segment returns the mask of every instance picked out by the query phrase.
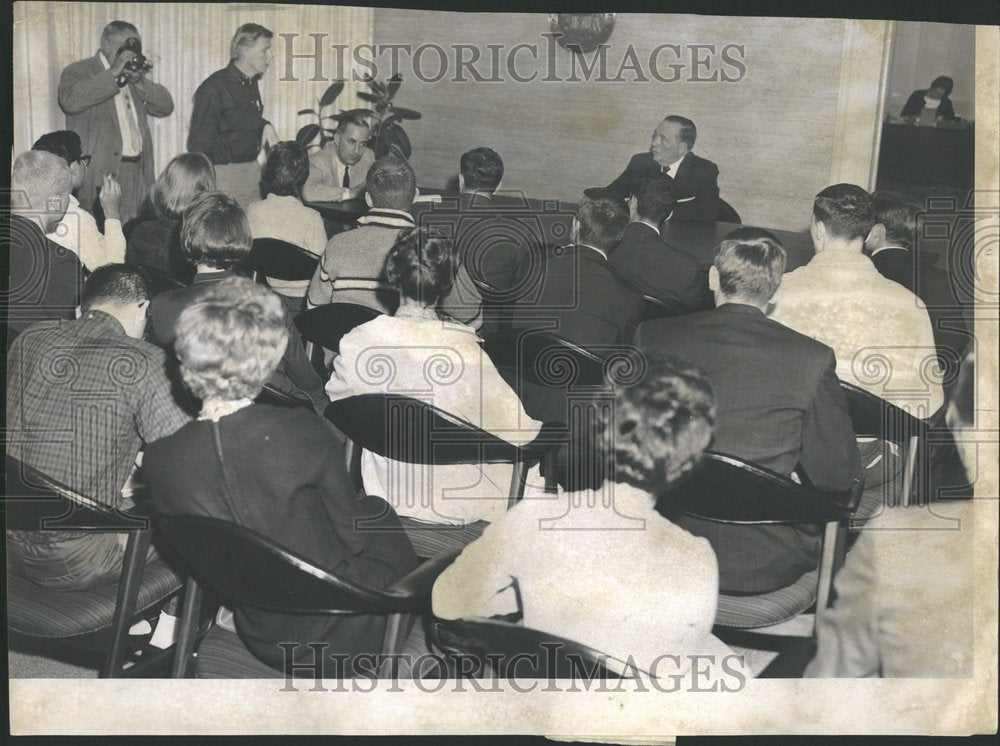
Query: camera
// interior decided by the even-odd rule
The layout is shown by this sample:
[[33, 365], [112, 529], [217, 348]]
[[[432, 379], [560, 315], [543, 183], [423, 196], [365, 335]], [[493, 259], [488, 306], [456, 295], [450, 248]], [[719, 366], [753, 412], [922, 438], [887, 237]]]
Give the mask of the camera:
[[[124, 69], [127, 71], [136, 73], [148, 71], [154, 67], [142, 53], [141, 42], [137, 37], [129, 37], [117, 51], [116, 56], [121, 54], [124, 51], [130, 51], [135, 55], [126, 62]], [[125, 85], [125, 76], [119, 76], [118, 81], [119, 86]]]

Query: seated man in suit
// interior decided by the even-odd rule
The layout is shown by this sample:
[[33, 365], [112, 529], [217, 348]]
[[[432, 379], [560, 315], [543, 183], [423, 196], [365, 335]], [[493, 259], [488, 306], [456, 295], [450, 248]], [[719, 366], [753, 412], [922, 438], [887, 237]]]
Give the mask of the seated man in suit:
[[0, 217], [0, 230], [8, 244], [10, 266], [8, 292], [4, 293], [4, 320], [8, 325], [8, 345], [16, 334], [35, 321], [50, 319], [73, 320], [75, 307], [79, 305], [84, 270], [77, 256], [55, 243], [47, 236], [64, 217], [69, 201], [73, 181], [70, 169], [62, 158], [48, 152], [31, 151], [20, 154], [14, 161], [11, 178], [11, 210]]
[[605, 190], [590, 190], [597, 197], [585, 197], [579, 204], [572, 228], [573, 243], [548, 252], [542, 280], [536, 292], [519, 300], [514, 313], [513, 326], [520, 328], [548, 328], [556, 335], [606, 357], [613, 348], [628, 342], [634, 324], [638, 318], [642, 297], [640, 292], [621, 279], [609, 261], [609, 254], [621, 239], [630, 217], [625, 200]]
[[692, 151], [697, 135], [696, 126], [691, 120], [680, 116], [672, 115], [665, 118], [653, 133], [649, 151], [634, 155], [625, 170], [608, 188], [626, 198], [638, 193], [640, 184], [651, 176], [661, 173], [671, 176], [675, 180], [678, 196], [672, 219], [679, 221], [717, 221], [719, 200], [718, 169], [714, 163], [695, 155]]
[[623, 238], [610, 254], [610, 262], [623, 278], [647, 294], [678, 308], [679, 312], [691, 312], [711, 308], [711, 301], [708, 295], [707, 276], [699, 270], [698, 262], [689, 255], [675, 249], [661, 240], [659, 227], [672, 211], [676, 194], [674, 182], [669, 176], [656, 175], [640, 183], [636, 198], [635, 216], [626, 228]]
[[809, 263], [787, 274], [774, 297], [770, 318], [832, 347], [837, 354], [837, 377], [899, 406], [908, 407], [913, 414], [926, 419], [940, 408], [944, 399], [936, 369], [936, 351], [930, 320], [923, 303], [912, 292], [879, 274], [872, 261], [863, 254], [864, 242], [870, 235], [876, 220], [872, 198], [863, 188], [850, 184], [837, 184], [822, 190], [814, 200], [811, 233], [816, 253]]
[[916, 294], [927, 308], [937, 349], [939, 363], [950, 372], [944, 380], [954, 380], [963, 352], [971, 341], [969, 334], [971, 306], [963, 306], [956, 297], [948, 273], [941, 269], [923, 263], [914, 243], [917, 232], [917, 217], [924, 210], [918, 202], [903, 194], [886, 191], [872, 193], [876, 222], [865, 241], [865, 251], [880, 274]]
[[[149, 308], [149, 340], [166, 349], [171, 349], [174, 343], [176, 322], [181, 312], [195, 300], [205, 287], [239, 274], [239, 267], [249, 253], [252, 243], [249, 225], [245, 213], [234, 198], [220, 192], [204, 192], [196, 197], [184, 212], [181, 234], [181, 248], [184, 256], [196, 269], [192, 285], [161, 293], [154, 298]], [[301, 340], [290, 318], [286, 317], [289, 339], [281, 363], [266, 383], [291, 396], [308, 398], [316, 412], [321, 415], [328, 403], [323, 388], [323, 383], [307, 358]]]
[[[372, 209], [358, 220], [355, 229], [336, 234], [329, 240], [307, 291], [308, 308], [335, 302], [356, 303], [386, 313], [394, 311], [398, 301], [398, 294], [387, 279], [385, 263], [400, 231], [416, 225], [410, 211], [416, 194], [416, 178], [411, 166], [402, 158], [391, 155], [375, 161], [368, 173], [366, 199]], [[452, 289], [440, 302], [440, 311], [455, 320], [476, 328], [481, 326], [482, 299], [463, 265], [459, 266]]]
[[[709, 278], [717, 309], [674, 319], [658, 319], [640, 325], [633, 344], [646, 356], [649, 368], [656, 371], [658, 357], [666, 353], [683, 359], [706, 371], [716, 397], [717, 420], [712, 450], [744, 459], [784, 475], [808, 479], [818, 490], [848, 490], [860, 475], [860, 460], [845, 401], [837, 379], [835, 354], [829, 347], [768, 319], [763, 312], [781, 282], [786, 259], [784, 250], [773, 235], [760, 229], [741, 228], [728, 235], [719, 245]], [[728, 526], [684, 517], [677, 522], [691, 532], [709, 539], [719, 560], [721, 591], [759, 594], [787, 586], [817, 566], [821, 536], [819, 526]]]
[[364, 191], [368, 172], [375, 160], [374, 152], [367, 146], [370, 130], [369, 123], [363, 115], [353, 115], [341, 118], [331, 140], [326, 143], [322, 149], [312, 155], [309, 160], [309, 175], [302, 189], [303, 201], [343, 201], [359, 198]]

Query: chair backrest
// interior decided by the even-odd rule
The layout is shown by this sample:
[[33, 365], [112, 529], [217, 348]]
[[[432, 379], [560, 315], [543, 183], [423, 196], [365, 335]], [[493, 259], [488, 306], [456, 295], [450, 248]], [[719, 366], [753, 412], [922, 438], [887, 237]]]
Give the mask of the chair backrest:
[[312, 403], [306, 398], [295, 396], [276, 388], [270, 384], [265, 384], [259, 395], [255, 398], [255, 402], [290, 408], [302, 407], [312, 409]]
[[163, 516], [156, 523], [180, 555], [192, 568], [194, 575], [235, 605], [286, 613], [386, 613], [407, 608], [413, 602], [405, 595], [372, 588], [333, 575], [292, 551], [251, 530], [228, 521], [201, 516]]
[[907, 445], [911, 437], [924, 437], [928, 428], [928, 423], [886, 400], [847, 382], [841, 382], [840, 386], [845, 396], [854, 432], [857, 437], [874, 437], [902, 445]]
[[380, 394], [366, 394], [333, 401], [324, 413], [355, 445], [392, 460], [408, 463], [443, 465], [475, 463], [517, 463], [525, 456], [520, 448], [425, 402], [403, 396]]
[[566, 386], [605, 386], [607, 366], [615, 361], [613, 357], [606, 361], [592, 352], [547, 331], [514, 328], [501, 330], [486, 339], [483, 346], [484, 350], [498, 369], [515, 374], [523, 381], [543, 386], [555, 387]]
[[669, 300], [661, 299], [645, 294], [644, 293], [643, 297], [641, 322], [662, 318], [672, 318], [684, 315], [689, 312], [682, 304], [674, 300]]
[[271, 238], [258, 238], [253, 240], [249, 258], [249, 265], [257, 275], [285, 281], [298, 281], [309, 280], [313, 277], [320, 258], [295, 244]]
[[142, 264], [138, 267], [146, 274], [150, 281], [151, 285], [151, 291], [154, 296], [166, 291], [186, 287], [188, 285], [176, 277], [156, 267]]
[[11, 530], [36, 531], [54, 530], [66, 531], [121, 532], [147, 529], [149, 521], [142, 516], [115, 509], [79, 494], [60, 482], [7, 455], [5, 461], [5, 484], [3, 501], [6, 529]]
[[354, 328], [379, 316], [380, 312], [369, 307], [351, 303], [332, 303], [300, 312], [295, 318], [295, 325], [304, 340], [318, 346], [339, 353], [339, 344], [342, 337]]
[[434, 620], [433, 634], [436, 645], [449, 652], [471, 655], [489, 663], [499, 678], [551, 678], [584, 680], [619, 679], [622, 673], [634, 676], [637, 671], [629, 669], [624, 662], [577, 642], [513, 623], [492, 619], [475, 618], [458, 620]]
[[657, 510], [668, 517], [678, 513], [713, 522], [744, 525], [789, 524], [816, 524], [837, 521], [848, 516], [857, 506], [861, 494], [854, 491], [839, 493], [823, 492], [798, 484], [789, 478], [736, 457], [712, 452], [705, 452], [699, 465], [686, 479], [682, 480], [658, 499]]
[[718, 203], [716, 221], [720, 222], [738, 224], [743, 224], [740, 216], [730, 204], [720, 197]]

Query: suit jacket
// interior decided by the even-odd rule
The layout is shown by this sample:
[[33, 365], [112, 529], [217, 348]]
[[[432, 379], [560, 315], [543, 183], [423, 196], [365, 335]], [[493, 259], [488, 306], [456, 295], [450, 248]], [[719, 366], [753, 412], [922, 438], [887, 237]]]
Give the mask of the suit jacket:
[[[180, 314], [206, 286], [236, 275], [232, 270], [196, 273], [192, 285], [163, 292], [154, 297], [149, 307], [146, 335], [149, 341], [165, 349], [172, 349], [176, 337], [175, 326]], [[307, 358], [300, 338], [291, 319], [286, 316], [289, 339], [282, 361], [268, 380], [274, 387], [293, 396], [308, 397], [316, 411], [321, 414], [329, 402], [323, 390], [323, 383]]]
[[[717, 220], [719, 193], [717, 181], [719, 171], [716, 164], [689, 152], [682, 161], [676, 172], [671, 174], [677, 189], [679, 199], [694, 197], [694, 201], [679, 203], [675, 207], [672, 219], [682, 221], [713, 221]], [[641, 182], [661, 173], [661, 167], [648, 152], [634, 155], [623, 173], [607, 187], [627, 199], [637, 193]]]
[[871, 260], [881, 275], [901, 285], [917, 295], [927, 308], [938, 353], [945, 362], [952, 362], [956, 365], [962, 359], [964, 351], [970, 341], [971, 307], [959, 301], [953, 289], [948, 273], [933, 266], [915, 266], [915, 252], [902, 247], [892, 247], [879, 250], [871, 256]]
[[604, 357], [611, 351], [606, 348], [627, 343], [639, 314], [642, 297], [640, 292], [621, 279], [608, 261], [596, 250], [589, 247], [569, 245], [548, 252], [541, 281], [530, 295], [518, 300], [514, 313], [513, 326], [520, 328], [548, 328], [557, 335]]
[[672, 247], [662, 240], [656, 230], [641, 222], [633, 222], [628, 225], [621, 241], [610, 254], [610, 263], [626, 281], [653, 297], [678, 304], [690, 312], [712, 308], [707, 282], [707, 273], [699, 270], [698, 262], [692, 257]]
[[[860, 473], [860, 459], [846, 405], [836, 374], [834, 350], [767, 318], [759, 309], [747, 305], [727, 303], [712, 311], [674, 319], [655, 320], [640, 325], [633, 344], [648, 356], [653, 367], [657, 355], [672, 354], [697, 366], [706, 372], [716, 397], [717, 418], [712, 449], [750, 461], [788, 476], [798, 465], [818, 490], [846, 490]], [[728, 591], [762, 592], [786, 586], [818, 564], [819, 527], [791, 526], [736, 527], [682, 518], [678, 522], [693, 533], [709, 538], [720, 562], [721, 588]]]
[[[110, 71], [104, 68], [98, 52], [93, 57], [72, 63], [62, 71], [58, 91], [58, 103], [66, 115], [66, 127], [80, 135], [84, 153], [93, 156], [86, 173], [84, 183], [79, 189], [78, 198], [82, 207], [92, 213], [97, 192], [105, 174], [118, 173], [121, 161], [122, 140], [114, 98], [120, 90]], [[152, 140], [148, 123], [147, 115], [163, 117], [172, 113], [174, 104], [171, 95], [164, 86], [147, 81], [145, 97], [132, 83], [127, 84], [136, 107], [138, 123], [142, 139], [142, 156], [143, 180], [149, 186], [155, 178]]]

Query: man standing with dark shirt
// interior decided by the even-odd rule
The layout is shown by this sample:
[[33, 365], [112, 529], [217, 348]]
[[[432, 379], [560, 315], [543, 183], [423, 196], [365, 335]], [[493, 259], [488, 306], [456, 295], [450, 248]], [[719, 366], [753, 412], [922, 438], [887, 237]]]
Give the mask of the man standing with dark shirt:
[[18, 156], [13, 165], [11, 211], [0, 220], [0, 230], [8, 241], [10, 266], [9, 283], [4, 294], [4, 321], [9, 325], [8, 342], [18, 333], [35, 321], [51, 319], [73, 319], [75, 307], [79, 304], [83, 278], [83, 267], [75, 254], [48, 239], [45, 234], [53, 230], [63, 217], [68, 206], [72, 180], [70, 169], [62, 158], [48, 152], [28, 151]]
[[264, 119], [258, 81], [272, 61], [272, 32], [258, 24], [243, 24], [237, 31], [231, 43], [231, 61], [227, 67], [214, 73], [200, 85], [195, 94], [188, 143], [189, 151], [204, 153], [214, 164], [218, 189], [231, 195], [243, 208], [260, 199], [260, 151], [277, 142], [277, 136], [273, 126]]

